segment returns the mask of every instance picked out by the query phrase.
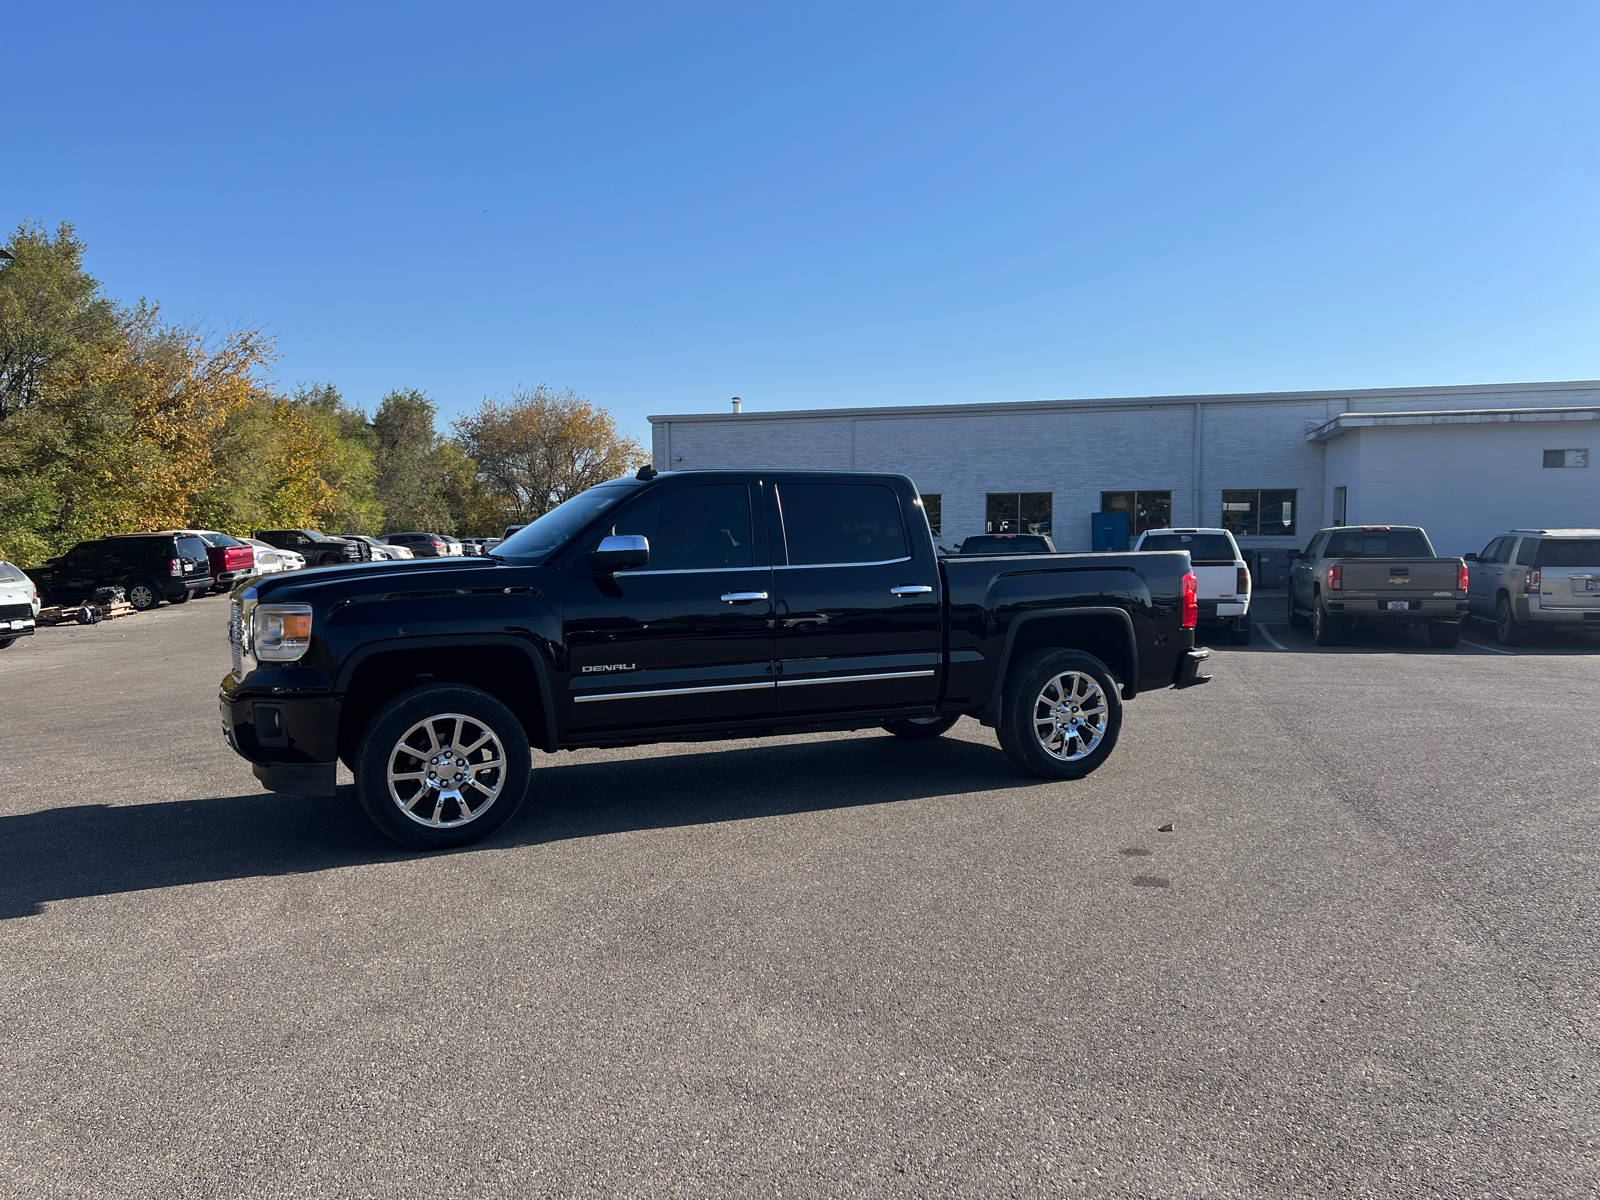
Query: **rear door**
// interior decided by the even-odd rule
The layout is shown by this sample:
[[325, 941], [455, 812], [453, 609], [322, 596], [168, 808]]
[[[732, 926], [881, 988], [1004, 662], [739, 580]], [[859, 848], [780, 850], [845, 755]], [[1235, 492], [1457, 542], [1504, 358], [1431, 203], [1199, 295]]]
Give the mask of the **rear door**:
[[940, 577], [927, 540], [912, 536], [914, 514], [894, 487], [880, 481], [784, 481], [780, 476], [770, 514], [773, 525], [778, 711], [789, 716], [814, 713], [820, 716], [864, 710], [931, 709], [937, 700], [942, 649], [942, 594]]
[[[772, 572], [767, 552], [764, 515], [758, 480], [722, 478], [719, 482], [662, 484], [621, 507], [613, 524], [586, 540], [562, 571], [564, 630], [569, 659], [567, 730], [580, 736], [601, 736], [648, 728], [731, 723], [770, 717], [773, 709]], [[602, 576], [587, 567], [587, 556], [606, 534], [645, 536], [651, 555], [647, 568]]]
[[1541, 575], [1541, 608], [1569, 608], [1587, 611], [1600, 609], [1600, 538], [1545, 538], [1540, 545], [1534, 562]]

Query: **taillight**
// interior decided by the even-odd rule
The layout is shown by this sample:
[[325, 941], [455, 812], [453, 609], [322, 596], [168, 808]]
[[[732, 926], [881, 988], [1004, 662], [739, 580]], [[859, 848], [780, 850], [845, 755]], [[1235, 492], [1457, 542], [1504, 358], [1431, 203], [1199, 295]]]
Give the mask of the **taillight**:
[[1327, 574], [1327, 584], [1330, 590], [1342, 590], [1342, 567], [1336, 564], [1329, 566]]
[[1237, 567], [1236, 590], [1236, 595], [1244, 595], [1248, 593], [1250, 589], [1250, 573], [1247, 567]]
[[1457, 591], [1464, 593], [1468, 591], [1468, 579], [1469, 581], [1468, 567], [1464, 561], [1458, 567]]
[[172, 558], [169, 563], [170, 576], [181, 576], [183, 573], [183, 561], [179, 558]]
[[1191, 571], [1183, 577], [1182, 588], [1182, 628], [1191, 629], [1196, 627], [1198, 619], [1197, 578]]
[[1525, 592], [1529, 594], [1538, 594], [1541, 589], [1541, 570], [1536, 568], [1529, 571], [1525, 584]]

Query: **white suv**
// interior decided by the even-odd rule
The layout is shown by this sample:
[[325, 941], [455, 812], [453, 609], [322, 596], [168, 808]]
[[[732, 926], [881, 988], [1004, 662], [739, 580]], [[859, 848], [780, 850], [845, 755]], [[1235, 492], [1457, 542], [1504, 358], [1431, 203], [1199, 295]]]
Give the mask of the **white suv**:
[[1251, 582], [1249, 569], [1230, 531], [1223, 529], [1186, 528], [1149, 530], [1140, 535], [1132, 550], [1161, 551], [1184, 550], [1190, 552], [1192, 568], [1197, 578], [1197, 593], [1200, 623], [1224, 626], [1233, 644], [1249, 644], [1251, 636], [1249, 609]]

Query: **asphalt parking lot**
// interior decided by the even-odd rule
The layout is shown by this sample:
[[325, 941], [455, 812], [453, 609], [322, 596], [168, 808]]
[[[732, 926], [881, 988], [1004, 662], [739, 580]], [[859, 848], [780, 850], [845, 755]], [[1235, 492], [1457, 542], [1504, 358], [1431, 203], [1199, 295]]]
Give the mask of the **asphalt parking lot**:
[[0, 1192], [21, 1197], [620, 1196], [1593, 1197], [1600, 1188], [1600, 1016], [1597, 1012], [1600, 637], [1499, 651], [1485, 625], [1452, 650], [1431, 650], [1419, 633], [1362, 634], [1332, 649], [1274, 619], [1264, 596], [1254, 645], [1216, 648], [1211, 685], [1131, 703], [1117, 754], [1088, 781], [1055, 785], [1021, 777], [973, 721], [929, 745], [865, 733], [542, 757], [533, 801], [491, 842], [453, 855], [407, 856], [379, 839], [347, 795], [323, 801], [266, 795], [219, 735], [214, 687], [228, 664], [220, 597], [93, 627], [50, 628], [0, 656], [0, 989], [7, 1017], [0, 1059]]

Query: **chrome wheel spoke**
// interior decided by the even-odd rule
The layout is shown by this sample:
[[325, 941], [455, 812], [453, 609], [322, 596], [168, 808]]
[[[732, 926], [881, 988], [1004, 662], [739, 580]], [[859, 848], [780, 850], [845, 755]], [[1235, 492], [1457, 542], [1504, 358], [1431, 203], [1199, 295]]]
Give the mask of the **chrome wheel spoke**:
[[1034, 718], [1037, 739], [1042, 749], [1053, 757], [1063, 761], [1073, 761], [1083, 758], [1097, 748], [1103, 738], [1109, 715], [1109, 705], [1100, 684], [1091, 676], [1081, 672], [1072, 671], [1056, 676], [1043, 686], [1036, 700]]
[[[441, 713], [417, 722], [400, 737], [390, 753], [387, 774], [390, 797], [396, 807], [412, 821], [434, 828], [452, 828], [476, 819], [491, 807], [502, 789], [506, 759], [500, 735], [477, 718], [462, 714]], [[485, 756], [481, 762], [469, 761], [474, 754]], [[425, 738], [428, 744], [424, 749], [415, 744]], [[479, 777], [480, 773], [495, 773], [487, 780]], [[401, 789], [416, 787], [414, 795]], [[438, 782], [428, 780], [431, 772]]]

